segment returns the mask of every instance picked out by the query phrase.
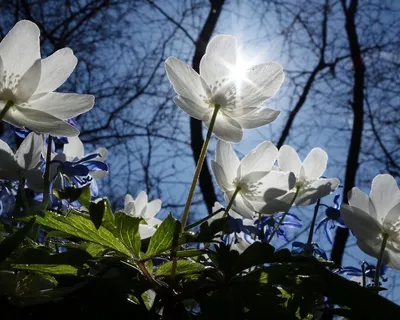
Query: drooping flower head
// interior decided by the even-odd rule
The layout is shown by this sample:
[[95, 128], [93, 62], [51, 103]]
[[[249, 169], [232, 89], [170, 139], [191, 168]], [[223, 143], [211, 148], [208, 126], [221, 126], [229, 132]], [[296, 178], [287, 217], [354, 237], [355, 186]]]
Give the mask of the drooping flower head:
[[[283, 172], [291, 172], [296, 180], [291, 183], [292, 187], [290, 191], [272, 201], [269, 201], [263, 210], [267, 213], [273, 213], [281, 211], [288, 211], [291, 201], [295, 198], [294, 204], [298, 206], [307, 206], [316, 203], [317, 200], [332, 193], [339, 185], [339, 179], [335, 178], [321, 178], [326, 169], [328, 157], [325, 151], [320, 148], [313, 148], [302, 163], [295, 149], [287, 145], [283, 145], [279, 150], [278, 161], [279, 170]], [[295, 197], [297, 188], [299, 194]], [[266, 198], [270, 195], [266, 194]]]
[[39, 135], [34, 133], [30, 133], [21, 144], [15, 154], [11, 149], [6, 142], [0, 139], [0, 179], [9, 180], [19, 180], [20, 177], [26, 177], [28, 172], [36, 167], [36, 166], [40, 161], [41, 154], [43, 147], [43, 138]]
[[341, 209], [341, 214], [346, 225], [352, 230], [356, 237], [358, 245], [362, 251], [371, 256], [378, 258], [384, 238], [386, 238], [386, 244], [382, 262], [395, 269], [400, 269], [400, 191], [394, 178], [388, 174], [382, 174], [377, 176], [373, 179], [369, 196], [355, 187], [348, 193], [348, 200], [349, 204], [342, 204]]
[[89, 110], [93, 107], [94, 97], [90, 95], [52, 92], [63, 84], [75, 68], [77, 60], [70, 48], [61, 49], [45, 59], [40, 58], [40, 31], [36, 24], [26, 20], [21, 20], [14, 26], [0, 43], [0, 111], [2, 115], [2, 119], [17, 127], [29, 129], [41, 133], [46, 133], [56, 136], [77, 136], [80, 131], [65, 121]]
[[216, 35], [209, 43], [200, 63], [200, 75], [187, 64], [173, 57], [168, 58], [165, 63], [167, 75], [177, 94], [174, 100], [179, 107], [191, 116], [204, 122], [205, 126], [209, 127], [214, 109], [219, 108], [213, 132], [219, 139], [236, 143], [241, 141], [243, 133], [242, 129], [256, 128], [267, 124], [275, 120], [280, 112], [267, 108], [262, 108], [262, 104], [278, 91], [284, 79], [284, 74], [281, 66], [273, 61], [249, 67], [244, 69], [239, 58], [237, 39], [229, 35]]
[[216, 148], [216, 158], [211, 163], [213, 172], [217, 183], [220, 188], [224, 193], [226, 201], [228, 204], [238, 187], [240, 189], [235, 196], [232, 207], [234, 211], [246, 218], [253, 219], [254, 213], [259, 211], [265, 204], [263, 197], [265, 190], [262, 179], [270, 172], [278, 154], [278, 150], [272, 143], [267, 141], [262, 143], [253, 150], [240, 161], [234, 151], [231, 144], [218, 140]]

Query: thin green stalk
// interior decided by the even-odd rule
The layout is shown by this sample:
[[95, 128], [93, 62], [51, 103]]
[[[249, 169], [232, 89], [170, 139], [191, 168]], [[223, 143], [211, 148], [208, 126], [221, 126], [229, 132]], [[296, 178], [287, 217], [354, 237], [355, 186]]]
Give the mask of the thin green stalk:
[[228, 204], [228, 205], [225, 210], [223, 217], [227, 216], [227, 215], [229, 212], [232, 206], [237, 194], [238, 194], [241, 189], [241, 187], [237, 186]]
[[300, 187], [296, 187], [296, 191], [294, 196], [291, 202], [290, 203], [288, 210], [284, 213], [283, 214], [281, 218], [271, 234], [267, 241], [268, 245], [270, 243], [273, 237], [276, 233], [279, 228], [283, 222], [284, 219], [294, 203], [299, 193], [300, 189]]
[[379, 256], [375, 272], [375, 278], [374, 280], [375, 284], [375, 288], [379, 288], [379, 281], [382, 263], [383, 257], [385, 250], [386, 244], [388, 239], [388, 235], [387, 233], [383, 233], [383, 238]]
[[50, 201], [50, 173], [50, 169], [52, 141], [52, 137], [50, 134], [48, 137], [47, 145], [46, 164], [44, 178], [43, 195], [42, 206], [43, 210], [46, 210], [48, 205]]
[[8, 111], [14, 104], [10, 99], [6, 104], [3, 109], [0, 113], [0, 121], [2, 120]]
[[310, 228], [308, 238], [307, 244], [311, 244], [312, 242], [314, 231], [316, 220], [317, 217], [320, 204], [320, 199], [318, 199], [316, 204], [314, 208], [314, 212]]
[[207, 133], [206, 138], [203, 144], [198, 162], [196, 168], [189, 192], [181, 220], [181, 224], [182, 232], [184, 231], [188, 218], [190, 207], [197, 183], [204, 161], [208, 148], [208, 147], [214, 126], [220, 106], [216, 104], [215, 106], [210, 123]]
[[223, 208], [217, 210], [211, 214], [185, 227], [185, 231], [189, 230], [199, 225], [208, 220], [219, 213], [226, 210]]
[[30, 210], [28, 201], [26, 195], [24, 185], [25, 187], [25, 180], [22, 176], [20, 172], [18, 172], [19, 184], [19, 188], [21, 196], [23, 203], [25, 211], [25, 212], [29, 214]]

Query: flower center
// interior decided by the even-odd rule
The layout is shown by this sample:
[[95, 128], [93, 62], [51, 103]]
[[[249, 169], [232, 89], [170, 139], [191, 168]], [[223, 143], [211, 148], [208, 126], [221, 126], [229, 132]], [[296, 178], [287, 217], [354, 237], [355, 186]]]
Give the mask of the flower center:
[[5, 70], [4, 73], [2, 77], [2, 82], [0, 86], [0, 100], [5, 101], [16, 101], [16, 92], [17, 86], [20, 80], [20, 76], [18, 75], [12, 74], [14, 73], [8, 74]]
[[221, 106], [221, 111], [232, 111], [237, 108], [237, 100], [242, 98], [237, 95], [237, 89], [233, 82], [227, 78], [224, 78], [220, 80], [216, 80], [214, 84], [209, 86], [210, 92], [212, 94], [203, 101], [213, 107], [217, 105]]
[[261, 190], [262, 182], [253, 183], [249, 183], [245, 181], [242, 181], [236, 178], [233, 183], [235, 186], [240, 188], [240, 191], [242, 195], [247, 196], [261, 196], [262, 194]]

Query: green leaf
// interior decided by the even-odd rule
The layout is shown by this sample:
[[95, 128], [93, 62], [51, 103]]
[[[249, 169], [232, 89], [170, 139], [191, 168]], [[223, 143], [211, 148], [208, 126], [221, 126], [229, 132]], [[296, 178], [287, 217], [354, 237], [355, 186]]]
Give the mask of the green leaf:
[[194, 249], [187, 249], [189, 250], [185, 250], [177, 251], [176, 253], [176, 257], [194, 257], [209, 253], [209, 251], [208, 250]]
[[102, 223], [105, 211], [105, 201], [102, 199], [97, 202], [91, 202], [89, 206], [89, 213], [91, 220], [96, 228], [97, 229], [99, 229]]
[[33, 271], [52, 274], [59, 275], [79, 275], [80, 270], [77, 268], [73, 266], [69, 265], [58, 265], [50, 264], [52, 265], [40, 264], [14, 264], [11, 266], [15, 269], [22, 270]]
[[239, 257], [236, 264], [235, 263], [234, 273], [236, 273], [249, 268], [266, 263], [271, 262], [271, 259], [274, 253], [274, 247], [266, 243], [259, 242], [255, 242], [249, 246]]
[[65, 232], [85, 240], [90, 241], [115, 250], [128, 256], [131, 256], [131, 252], [121, 241], [117, 239], [114, 233], [115, 230], [109, 230], [102, 226], [98, 229], [95, 228], [92, 221], [80, 215], [71, 214], [67, 216], [62, 216], [52, 212], [46, 211], [43, 217], [37, 217], [38, 222], [43, 225], [59, 231]]
[[139, 229], [139, 225], [142, 219], [133, 217], [126, 214], [122, 212], [117, 212], [115, 216], [115, 229], [114, 233], [130, 252], [134, 256], [138, 257], [140, 252], [141, 241], [138, 229]]
[[22, 242], [29, 233], [31, 230], [35, 222], [35, 218], [31, 218], [25, 225], [25, 226], [7, 237], [0, 243], [0, 263], [4, 261]]
[[[189, 260], [178, 260], [177, 263], [177, 267], [176, 274], [182, 274], [180, 275], [187, 274], [199, 273], [207, 269], [202, 265], [197, 263]], [[158, 268], [156, 272], [156, 276], [167, 276], [171, 274], [172, 261], [168, 261], [168, 262], [161, 264]]]
[[83, 188], [79, 197], [79, 199], [80, 203], [86, 207], [86, 208], [90, 208], [91, 202], [91, 194], [90, 185]]
[[178, 241], [179, 236], [181, 228], [181, 225], [179, 221], [173, 218], [170, 213], [167, 218], [163, 221], [151, 238], [146, 255], [147, 257], [151, 257], [157, 254], [165, 251], [171, 249], [174, 243]]

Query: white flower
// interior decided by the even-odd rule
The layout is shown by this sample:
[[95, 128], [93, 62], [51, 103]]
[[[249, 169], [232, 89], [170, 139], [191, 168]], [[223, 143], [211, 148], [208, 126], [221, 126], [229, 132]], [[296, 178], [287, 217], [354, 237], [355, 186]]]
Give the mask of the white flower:
[[[18, 127], [25, 127], [33, 131], [50, 134], [56, 136], [76, 136], [80, 133], [76, 128], [64, 121], [87, 111], [93, 107], [94, 99], [93, 95], [86, 95], [52, 92], [65, 82], [76, 66], [77, 60], [71, 49], [67, 48], [60, 49], [46, 59], [41, 59], [39, 42], [40, 32], [38, 27], [30, 21], [22, 20], [15, 25], [0, 43], [0, 112], [5, 113], [2, 119]], [[6, 104], [9, 109], [5, 110]]]
[[[320, 178], [326, 169], [328, 157], [325, 151], [320, 148], [313, 148], [302, 163], [296, 151], [288, 145], [285, 145], [280, 148], [278, 158], [278, 165], [280, 170], [284, 172], [290, 172], [294, 174], [295, 180], [290, 182], [291, 189], [288, 193], [269, 202], [264, 210], [267, 213], [273, 213], [281, 211], [287, 211], [291, 202], [294, 197], [296, 192], [296, 188], [300, 188], [294, 203], [296, 205], [303, 206], [307, 206], [315, 203], [318, 199], [330, 194], [337, 188], [340, 182], [338, 178]], [[268, 192], [265, 197], [269, 197]]]
[[[206, 54], [202, 57], [200, 64], [200, 75], [185, 63], [173, 57], [169, 57], [165, 63], [168, 77], [178, 95], [174, 100], [179, 107], [194, 118], [202, 120], [207, 127], [209, 127], [214, 109], [218, 104], [219, 110], [213, 132], [218, 138], [230, 142], [240, 142], [243, 134], [242, 128], [248, 129], [263, 126], [275, 120], [280, 112], [267, 108], [261, 108], [263, 103], [277, 92], [284, 79], [284, 74], [281, 66], [273, 61], [253, 66], [242, 70], [238, 56], [237, 41], [235, 37], [227, 35], [216, 35], [209, 43], [206, 50]], [[237, 77], [240, 72], [240, 78]]]
[[382, 246], [383, 236], [388, 237], [382, 262], [396, 269], [400, 269], [400, 191], [394, 178], [387, 174], [378, 175], [373, 179], [369, 197], [355, 186], [348, 194], [348, 199], [349, 205], [342, 203], [341, 210], [341, 214], [345, 223], [354, 233], [357, 239], [357, 243], [361, 250], [367, 254], [374, 257], [378, 258]]
[[[212, 208], [212, 212], [214, 213], [217, 211], [221, 211], [216, 214], [207, 220], [207, 224], [210, 225], [212, 222], [225, 216], [225, 212], [224, 208], [219, 202], [215, 202], [213, 207]], [[229, 214], [229, 216], [235, 219], [242, 219], [243, 221], [243, 225], [252, 226], [254, 226], [254, 220], [250, 219], [243, 218], [243, 216], [238, 214], [238, 213], [231, 209], [230, 210], [228, 214]]]
[[[211, 162], [212, 168], [217, 184], [224, 193], [226, 202], [228, 203], [237, 189], [240, 188], [233, 202], [232, 209], [244, 217], [251, 219], [253, 218], [254, 212], [258, 212], [266, 205], [263, 197], [265, 192], [270, 186], [270, 181], [275, 179], [266, 179], [278, 155], [278, 150], [272, 143], [267, 141], [260, 144], [240, 161], [233, 150], [231, 144], [218, 140], [216, 148], [216, 160]], [[281, 176], [275, 180], [283, 179], [287, 179], [284, 173], [276, 172], [271, 172], [274, 177]]]
[[146, 193], [141, 191], [135, 200], [129, 193], [125, 197], [125, 203], [123, 212], [138, 218], [145, 220], [146, 224], [139, 224], [139, 230], [140, 238], [143, 239], [148, 238], [152, 236], [156, 230], [155, 226], [160, 225], [162, 221], [154, 217], [160, 211], [162, 202], [159, 199], [148, 202], [148, 197]]
[[41, 153], [43, 146], [43, 140], [41, 136], [34, 133], [30, 133], [23, 141], [15, 154], [8, 145], [2, 140], [0, 140], [0, 179], [11, 180], [19, 180], [19, 174], [22, 177], [26, 177], [28, 171], [34, 169], [40, 160]]

